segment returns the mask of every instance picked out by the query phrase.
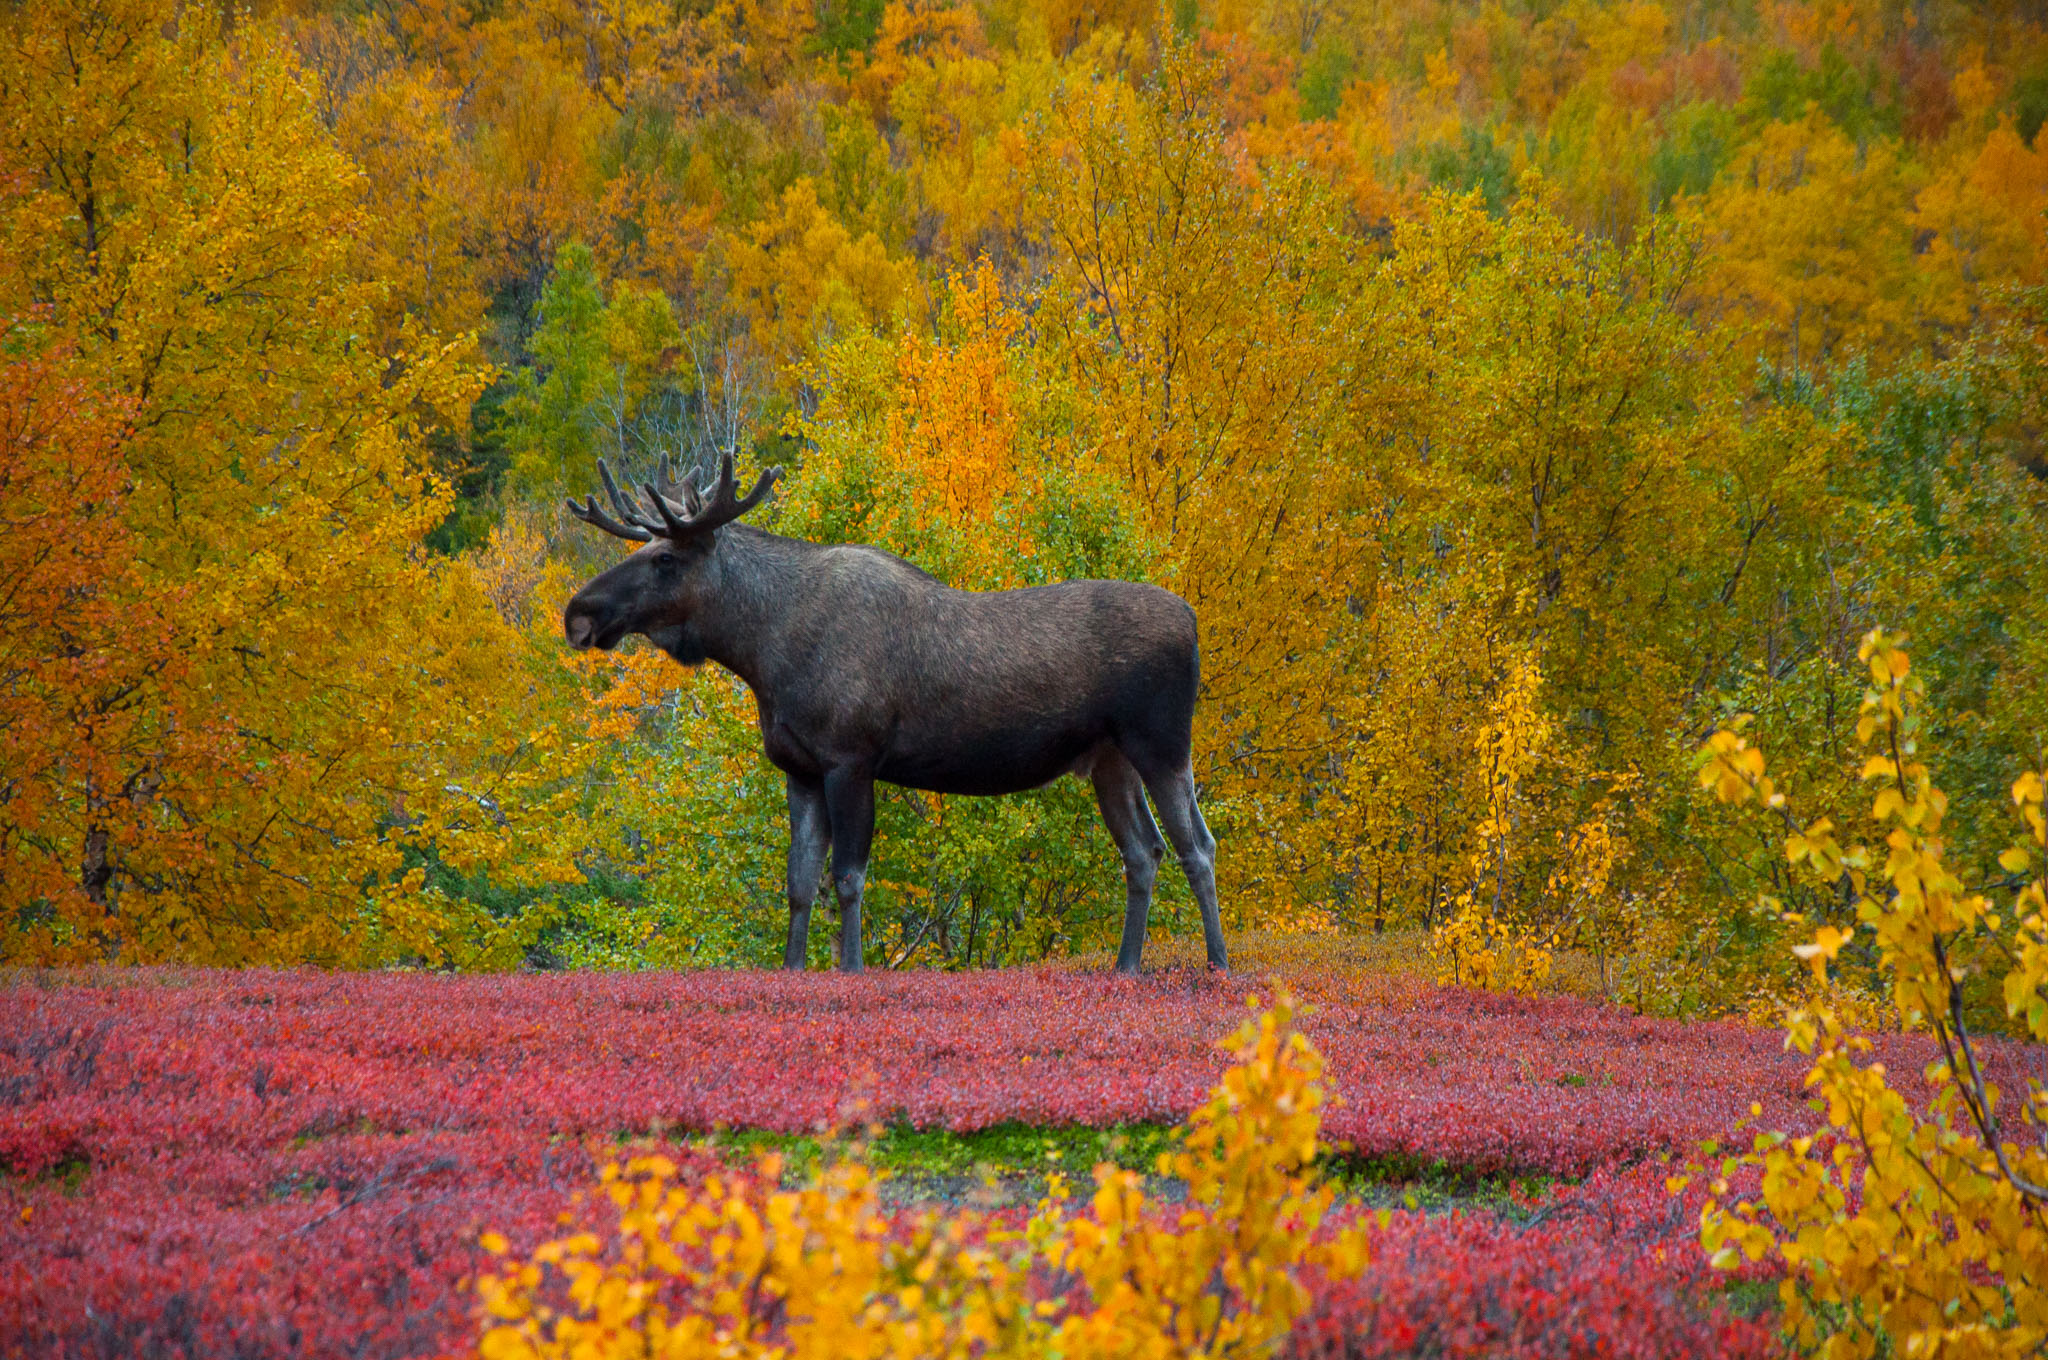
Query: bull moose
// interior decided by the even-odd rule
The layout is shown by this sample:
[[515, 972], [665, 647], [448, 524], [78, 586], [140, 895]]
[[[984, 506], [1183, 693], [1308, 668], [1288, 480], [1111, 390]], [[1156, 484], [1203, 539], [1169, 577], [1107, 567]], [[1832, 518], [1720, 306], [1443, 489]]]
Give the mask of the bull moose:
[[644, 490], [645, 504], [623, 494], [603, 461], [597, 467], [616, 519], [592, 496], [568, 506], [579, 519], [642, 547], [586, 584], [565, 606], [564, 631], [572, 647], [609, 649], [638, 632], [687, 667], [714, 660], [746, 681], [756, 699], [765, 753], [786, 775], [791, 837], [787, 873], [790, 916], [785, 968], [804, 967], [809, 919], [829, 850], [841, 917], [839, 967], [850, 973], [861, 969], [861, 901], [874, 825], [874, 780], [945, 794], [998, 795], [1039, 787], [1066, 773], [1088, 775], [1125, 867], [1127, 903], [1116, 967], [1126, 973], [1139, 969], [1156, 871], [1165, 848], [1145, 800], [1148, 791], [1200, 907], [1209, 964], [1227, 967], [1213, 875], [1214, 842], [1197, 805], [1191, 761], [1192, 718], [1198, 690], [1197, 625], [1191, 607], [1168, 590], [1128, 581], [1088, 580], [989, 593], [954, 590], [896, 555], [869, 546], [821, 545], [737, 523], [765, 497], [782, 470], [770, 467], [741, 498], [728, 453], [708, 489], [693, 470], [678, 481], [665, 458]]

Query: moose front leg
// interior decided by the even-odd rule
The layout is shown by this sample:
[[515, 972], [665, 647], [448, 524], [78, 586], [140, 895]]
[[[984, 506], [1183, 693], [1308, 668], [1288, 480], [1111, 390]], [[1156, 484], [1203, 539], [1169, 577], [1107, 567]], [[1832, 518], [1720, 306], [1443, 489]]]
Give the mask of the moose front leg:
[[793, 775], [786, 781], [791, 838], [787, 869], [787, 886], [790, 905], [789, 932], [783, 967], [799, 971], [805, 967], [810, 914], [818, 893], [829, 844], [829, 824], [822, 786], [804, 782]]
[[861, 902], [872, 839], [875, 813], [872, 778], [866, 771], [842, 768], [828, 771], [823, 782], [824, 801], [830, 825], [832, 878], [841, 913], [839, 964], [842, 973], [862, 972]]

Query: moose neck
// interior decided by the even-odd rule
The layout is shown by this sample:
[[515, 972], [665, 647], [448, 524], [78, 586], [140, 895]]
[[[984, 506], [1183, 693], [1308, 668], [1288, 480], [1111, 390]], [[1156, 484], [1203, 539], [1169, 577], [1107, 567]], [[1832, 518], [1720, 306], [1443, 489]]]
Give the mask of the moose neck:
[[764, 673], [787, 601], [796, 598], [804, 558], [817, 550], [818, 545], [740, 525], [729, 525], [718, 530], [710, 585], [692, 620], [706, 656], [738, 675], [759, 693], [773, 678]]

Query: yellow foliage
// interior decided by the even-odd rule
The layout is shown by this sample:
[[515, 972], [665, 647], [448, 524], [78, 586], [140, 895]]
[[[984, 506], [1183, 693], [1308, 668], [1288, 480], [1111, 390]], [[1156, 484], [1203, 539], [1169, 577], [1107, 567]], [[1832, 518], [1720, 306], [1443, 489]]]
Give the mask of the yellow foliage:
[[450, 125], [457, 95], [429, 72], [398, 70], [355, 91], [338, 113], [335, 138], [363, 173], [363, 203], [378, 229], [361, 234], [356, 243], [365, 256], [356, 267], [364, 277], [385, 280], [385, 290], [375, 303], [379, 335], [388, 353], [397, 344], [408, 316], [442, 336], [475, 330], [482, 322], [486, 303], [476, 275], [473, 246], [483, 229], [476, 215], [477, 178]]
[[[486, 377], [471, 335], [441, 335], [382, 308], [387, 283], [355, 272], [384, 258], [358, 196], [363, 182], [318, 118], [312, 85], [279, 35], [259, 27], [232, 37], [222, 14], [165, 0], [116, 0], [86, 7], [37, 5], [10, 15], [0, 54], [0, 118], [11, 130], [0, 207], [0, 312], [40, 317], [38, 342], [70, 346], [131, 414], [119, 440], [126, 492], [95, 512], [120, 515], [136, 549], [97, 605], [174, 664], [128, 676], [79, 670], [56, 748], [93, 742], [100, 763], [57, 767], [26, 847], [72, 871], [65, 890], [7, 902], [5, 952], [12, 958], [357, 963], [442, 956], [442, 940], [480, 912], [426, 895], [403, 861], [409, 836], [504, 849], [529, 829], [495, 792], [521, 723], [498, 699], [520, 667], [518, 649], [466, 565], [419, 554], [419, 539], [446, 515], [450, 489], [431, 473], [427, 431], [462, 424]], [[61, 622], [17, 641], [32, 656], [70, 650]]]
[[[1333, 1192], [1314, 1181], [1322, 1100], [1320, 1057], [1293, 1025], [1293, 1003], [1283, 995], [1226, 1043], [1236, 1061], [1160, 1163], [1160, 1173], [1184, 1178], [1188, 1196], [1178, 1207], [1149, 1202], [1138, 1176], [1103, 1165], [1089, 1206], [1070, 1212], [1061, 1178], [1028, 1224], [1016, 1231], [968, 1211], [918, 1219], [907, 1232], [894, 1232], [876, 1194], [877, 1175], [857, 1159], [838, 1162], [801, 1189], [779, 1190], [780, 1164], [770, 1157], [748, 1173], [677, 1184], [674, 1163], [656, 1155], [605, 1168], [602, 1182], [618, 1221], [611, 1237], [585, 1232], [550, 1242], [480, 1278], [482, 1360], [610, 1360], [614, 1357], [901, 1357], [912, 1360], [959, 1356], [1246, 1357], [1267, 1355], [1309, 1303], [1296, 1272], [1305, 1264], [1354, 1273], [1366, 1263], [1363, 1235], [1353, 1227], [1317, 1238]], [[1087, 1287], [1077, 1307], [1035, 1292], [1034, 1271], [1067, 1271]], [[506, 1255], [505, 1239], [486, 1233], [485, 1248]]]
[[871, 232], [856, 238], [819, 200], [815, 183], [803, 177], [782, 193], [773, 213], [749, 229], [744, 239], [730, 243], [725, 263], [733, 298], [752, 326], [756, 343], [780, 364], [794, 364], [809, 357], [818, 339], [887, 323], [910, 277], [906, 266], [889, 259], [883, 245]]
[[1873, 629], [1858, 651], [1869, 672], [1856, 737], [1868, 752], [1862, 778], [1875, 789], [1868, 819], [1879, 840], [1844, 842], [1828, 817], [1802, 826], [1765, 773], [1763, 755], [1732, 731], [1717, 732], [1702, 753], [1700, 781], [1725, 802], [1758, 801], [1785, 820], [1784, 855], [1854, 901], [1854, 921], [1822, 924], [1796, 952], [1824, 984], [1830, 963], [1849, 947], [1876, 950], [1903, 1023], [1934, 1032], [1943, 1054], [1924, 1074], [1933, 1096], [1924, 1103], [1891, 1085], [1884, 1065], [1869, 1060], [1870, 1044], [1824, 1005], [1789, 1015], [1789, 1043], [1814, 1057], [1807, 1081], [1825, 1112], [1826, 1130], [1815, 1134], [1764, 1133], [1740, 1161], [1762, 1170], [1760, 1197], [1705, 1208], [1702, 1239], [1720, 1265], [1776, 1254], [1789, 1269], [1782, 1291], [1789, 1328], [1802, 1346], [1828, 1357], [1885, 1355], [2019, 1356], [2037, 1354], [2048, 1338], [2048, 1088], [2031, 1076], [2024, 1090], [2002, 1094], [1986, 1077], [1964, 1015], [1964, 980], [1987, 945], [2009, 948], [2015, 957], [2002, 985], [2007, 1011], [2036, 1039], [2048, 1038], [2048, 899], [2041, 871], [2047, 840], [2040, 771], [2023, 772], [2010, 791], [2026, 832], [2000, 859], [2019, 885], [2008, 913], [1968, 889], [1945, 862], [1942, 826], [1948, 805], [1919, 750], [1921, 686], [1900, 640]]
[[[1516, 840], [1524, 833], [1523, 780], [1535, 767], [1550, 736], [1550, 724], [1537, 702], [1543, 678], [1533, 658], [1517, 657], [1490, 716], [1473, 741], [1482, 783], [1481, 817], [1471, 836], [1470, 885], [1457, 896], [1450, 917], [1432, 936], [1432, 951], [1449, 964], [1441, 979], [1458, 984], [1512, 992], [1533, 992], [1548, 979], [1556, 940], [1507, 919], [1513, 890], [1510, 881], [1521, 859]], [[1605, 887], [1606, 867], [1601, 865], [1596, 893]], [[1595, 843], [1590, 832], [1577, 838], [1584, 847]], [[1604, 827], [1596, 842], [1605, 845]]]
[[1430, 951], [1449, 965], [1437, 975], [1446, 984], [1517, 993], [1535, 993], [1549, 980], [1555, 947], [1555, 938], [1537, 940], [1501, 921], [1469, 897], [1460, 899], [1451, 918], [1430, 935]]

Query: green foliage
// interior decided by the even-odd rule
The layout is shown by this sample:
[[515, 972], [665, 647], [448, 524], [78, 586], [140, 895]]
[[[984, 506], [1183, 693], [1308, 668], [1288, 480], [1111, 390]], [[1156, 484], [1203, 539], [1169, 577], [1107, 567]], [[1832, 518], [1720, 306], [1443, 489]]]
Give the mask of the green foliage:
[[506, 438], [511, 451], [513, 481], [524, 490], [563, 482], [569, 473], [592, 475], [592, 405], [600, 383], [607, 377], [605, 345], [601, 329], [604, 307], [591, 253], [584, 245], [563, 246], [538, 307], [538, 326], [531, 344], [537, 365], [521, 371], [515, 393], [506, 404]]
[[819, 51], [828, 55], [841, 56], [866, 52], [872, 45], [880, 25], [885, 0], [833, 0], [818, 6], [818, 20], [815, 40]]
[[1344, 89], [1354, 73], [1354, 58], [1347, 44], [1334, 40], [1325, 40], [1318, 43], [1304, 63], [1297, 81], [1297, 88], [1302, 98], [1304, 116], [1325, 120], [1337, 114]]
[[827, 203], [842, 220], [861, 225], [892, 244], [899, 244], [909, 187], [906, 175], [893, 165], [889, 143], [866, 110], [857, 105], [849, 109], [830, 107], [822, 113], [825, 130], [825, 168], [823, 178]]
[[1513, 164], [1506, 149], [1496, 142], [1493, 130], [1485, 127], [1465, 127], [1455, 142], [1439, 143], [1427, 149], [1421, 162], [1429, 184], [1456, 192], [1476, 192], [1489, 212], [1499, 214], [1504, 210], [1515, 188]]
[[[1050, 1174], [1085, 1175], [1102, 1162], [1146, 1175], [1154, 1171], [1159, 1155], [1172, 1149], [1175, 1131], [1168, 1125], [1128, 1124], [1103, 1128], [1031, 1125], [1012, 1122], [967, 1132], [888, 1125], [856, 1141], [859, 1152], [873, 1168], [899, 1178], [947, 1179], [1022, 1178], [1041, 1184]], [[777, 1153], [797, 1175], [814, 1174], [829, 1146], [818, 1138], [741, 1129], [719, 1132], [703, 1140], [739, 1165], [749, 1165], [765, 1152]]]
[[1662, 210], [1678, 195], [1697, 195], [1708, 191], [1735, 148], [1738, 123], [1734, 111], [1717, 102], [1699, 101], [1677, 110], [1668, 118], [1665, 133], [1652, 152], [1649, 162], [1649, 200], [1653, 209]]
[[1789, 122], [1803, 117], [1809, 105], [1817, 108], [1852, 139], [1860, 141], [1877, 135], [1897, 132], [1897, 107], [1879, 97], [1884, 92], [1873, 69], [1853, 62], [1833, 43], [1823, 46], [1816, 61], [1810, 63], [1794, 51], [1775, 51], [1764, 58], [1746, 84], [1740, 111], [1746, 120]]
[[519, 389], [518, 378], [500, 372], [473, 404], [466, 438], [446, 430], [434, 432], [431, 443], [436, 455], [436, 470], [451, 483], [454, 498], [446, 518], [424, 537], [425, 546], [452, 557], [484, 547], [499, 516], [499, 500], [512, 461], [505, 437], [506, 407]]
[[469, 966], [522, 966], [545, 970], [579, 967], [631, 967], [638, 961], [640, 941], [621, 936], [621, 926], [646, 893], [640, 877], [594, 858], [580, 867], [582, 882], [550, 885], [500, 881], [485, 865], [459, 869], [428, 849], [409, 848], [404, 867], [424, 870], [423, 888], [428, 894], [478, 907], [499, 927], [487, 953], [458, 961]]
[[2043, 124], [2048, 122], [2048, 71], [2032, 71], [2021, 76], [2013, 82], [2011, 93], [2011, 107], [2016, 129], [2022, 140], [2030, 144], [2034, 143]]
[[533, 338], [534, 367], [522, 369], [504, 406], [504, 439], [511, 456], [511, 482], [526, 493], [589, 483], [595, 478], [595, 457], [607, 453], [615, 458], [659, 446], [665, 416], [687, 391], [674, 371], [683, 341], [668, 298], [660, 292], [628, 285], [617, 285], [607, 302], [590, 248], [574, 242], [562, 248], [540, 302], [538, 327]]

